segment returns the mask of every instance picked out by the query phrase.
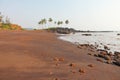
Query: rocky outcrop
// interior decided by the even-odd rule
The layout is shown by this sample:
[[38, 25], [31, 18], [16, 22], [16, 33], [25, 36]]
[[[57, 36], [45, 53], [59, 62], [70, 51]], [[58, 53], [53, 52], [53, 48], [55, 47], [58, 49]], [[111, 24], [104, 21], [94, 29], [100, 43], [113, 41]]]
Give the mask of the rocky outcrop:
[[92, 36], [92, 34], [81, 34], [84, 36]]
[[119, 66], [120, 66], [120, 58], [118, 59], [116, 59], [113, 63]]
[[119, 35], [120, 35], [120, 33], [116, 34]]
[[[100, 52], [97, 54], [95, 52], [94, 56], [97, 57], [104, 59], [106, 63], [110, 64], [114, 64], [118, 66], [120, 66], [120, 52], [114, 52], [114, 54], [111, 52], [106, 51], [108, 50], [99, 50], [101, 49], [97, 50]], [[97, 59], [97, 61], [98, 61], [98, 60]]]
[[[78, 44], [77, 46], [79, 49], [86, 48], [90, 50], [90, 52], [86, 54], [88, 54], [88, 55], [97, 57], [97, 59], [96, 60], [100, 62], [114, 65], [120, 66], [120, 52], [113, 52], [115, 53], [109, 52], [109, 48], [106, 46], [104, 46], [104, 49], [98, 49], [94, 46], [89, 44]], [[91, 65], [87, 65], [91, 67], [93, 66]], [[97, 52], [96, 53], [96, 51], [97, 51]]]
[[120, 52], [114, 52], [114, 62], [113, 63], [119, 66], [120, 66]]
[[16, 24], [11, 24], [11, 30], [22, 30], [22, 27]]
[[75, 33], [76, 31], [76, 30], [72, 28], [68, 28], [56, 27], [58, 28], [54, 28], [46, 29], [49, 31], [61, 34], [66, 34]]

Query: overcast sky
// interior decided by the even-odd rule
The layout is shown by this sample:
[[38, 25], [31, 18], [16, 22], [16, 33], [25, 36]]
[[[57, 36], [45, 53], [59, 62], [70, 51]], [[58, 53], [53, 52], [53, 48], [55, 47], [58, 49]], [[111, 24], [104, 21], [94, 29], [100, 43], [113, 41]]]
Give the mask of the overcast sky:
[[0, 0], [0, 13], [1, 11], [3, 15], [10, 17], [11, 21], [11, 22], [16, 23], [24, 27], [24, 28], [28, 28], [31, 27], [36, 28], [41, 27], [38, 25], [38, 21], [42, 18], [48, 18], [50, 17], [54, 19], [55, 20], [64, 20], [68, 19], [70, 22], [71, 23], [67, 26], [77, 29], [84, 30], [115, 30], [120, 31], [120, 0]]

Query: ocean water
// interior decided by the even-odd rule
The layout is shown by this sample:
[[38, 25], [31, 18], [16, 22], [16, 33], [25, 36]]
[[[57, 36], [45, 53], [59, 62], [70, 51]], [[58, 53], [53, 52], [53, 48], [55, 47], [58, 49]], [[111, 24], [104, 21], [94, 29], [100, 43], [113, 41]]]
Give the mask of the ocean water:
[[[107, 51], [112, 52], [116, 52], [114, 51], [120, 52], [120, 35], [116, 35], [119, 33], [120, 33], [120, 32], [79, 32], [81, 33], [70, 34], [62, 35], [58, 38], [60, 39], [71, 42], [72, 43], [77, 44], [75, 43], [84, 44], [91, 44], [95, 46], [98, 45], [98, 49], [104, 49], [104, 46], [106, 46], [111, 49]], [[91, 36], [86, 36], [81, 34], [91, 34]]]

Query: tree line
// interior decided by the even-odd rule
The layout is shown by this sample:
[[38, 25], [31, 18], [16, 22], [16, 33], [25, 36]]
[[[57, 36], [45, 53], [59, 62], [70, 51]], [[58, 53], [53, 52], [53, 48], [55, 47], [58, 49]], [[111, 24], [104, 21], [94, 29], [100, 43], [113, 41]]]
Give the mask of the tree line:
[[[65, 25], [69, 24], [69, 20], [61, 21], [62, 20], [56, 21], [55, 22], [52, 18], [46, 19], [45, 18], [41, 19], [38, 23], [40, 25], [46, 25], [48, 23], [54, 23], [52, 24], [57, 25], [58, 28], [60, 26], [62, 26], [60, 25], [67, 24]], [[56, 26], [51, 26], [49, 25], [50, 26], [45, 26], [45, 28], [54, 27], [56, 27]]]

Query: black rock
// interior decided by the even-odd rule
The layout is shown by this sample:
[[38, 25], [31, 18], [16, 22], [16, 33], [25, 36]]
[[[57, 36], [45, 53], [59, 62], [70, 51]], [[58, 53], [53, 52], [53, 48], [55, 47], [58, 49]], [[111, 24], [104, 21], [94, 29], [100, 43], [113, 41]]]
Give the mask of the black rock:
[[116, 65], [120, 66], [120, 59], [116, 59], [113, 63]]

